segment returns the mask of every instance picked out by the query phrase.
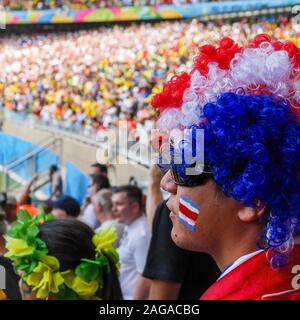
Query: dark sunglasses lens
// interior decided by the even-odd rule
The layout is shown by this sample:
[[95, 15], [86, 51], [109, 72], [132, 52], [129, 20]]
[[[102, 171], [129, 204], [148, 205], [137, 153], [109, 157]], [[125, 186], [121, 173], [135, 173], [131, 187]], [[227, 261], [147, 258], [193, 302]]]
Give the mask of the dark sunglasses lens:
[[173, 180], [176, 185], [190, 187], [198, 186], [202, 185], [208, 180], [214, 176], [211, 174], [213, 173], [204, 171], [204, 172], [198, 175], [186, 175], [182, 179], [176, 170], [176, 169], [171, 166], [170, 169], [171, 175]]

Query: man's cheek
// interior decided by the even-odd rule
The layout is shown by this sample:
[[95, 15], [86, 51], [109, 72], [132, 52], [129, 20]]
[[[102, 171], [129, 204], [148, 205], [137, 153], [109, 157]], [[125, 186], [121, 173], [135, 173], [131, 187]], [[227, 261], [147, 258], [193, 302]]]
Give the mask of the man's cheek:
[[178, 218], [180, 223], [188, 230], [192, 232], [196, 232], [196, 222], [198, 218], [200, 211], [200, 206], [188, 197], [184, 195], [181, 195], [179, 199], [179, 207]]

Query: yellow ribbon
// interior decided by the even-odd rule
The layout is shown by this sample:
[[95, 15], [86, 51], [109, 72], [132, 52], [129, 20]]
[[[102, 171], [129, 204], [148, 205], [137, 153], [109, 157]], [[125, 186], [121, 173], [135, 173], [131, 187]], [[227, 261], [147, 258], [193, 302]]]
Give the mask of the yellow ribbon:
[[3, 291], [3, 290], [0, 289], [0, 300], [6, 300], [7, 299], [6, 295]]
[[31, 274], [27, 276], [24, 280], [25, 280], [27, 284], [33, 287], [33, 291], [37, 290], [36, 297], [39, 299], [43, 299], [49, 296], [51, 293], [55, 294], [59, 292], [59, 286], [64, 283], [64, 279], [59, 271], [58, 271], [60, 266], [59, 261], [55, 257], [45, 255], [41, 260]]
[[7, 242], [6, 247], [8, 251], [5, 255], [5, 257], [9, 258], [13, 256], [20, 257], [21, 257], [33, 254], [34, 250], [34, 248], [28, 245], [26, 241], [22, 239], [17, 239], [9, 237], [5, 237], [5, 238]]

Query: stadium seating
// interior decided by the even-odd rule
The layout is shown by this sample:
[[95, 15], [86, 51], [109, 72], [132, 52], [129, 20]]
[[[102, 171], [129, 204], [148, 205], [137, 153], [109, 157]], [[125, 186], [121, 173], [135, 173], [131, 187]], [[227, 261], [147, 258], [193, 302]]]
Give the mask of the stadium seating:
[[136, 5], [149, 5], [172, 4], [184, 4], [200, 2], [209, 2], [206, 0], [31, 0], [27, 1], [15, 0], [4, 0], [3, 4], [6, 9], [13, 10], [31, 10], [36, 9], [40, 10], [47, 9], [63, 8], [78, 9], [97, 8], [101, 8], [108, 7], [106, 8], [117, 7], [129, 6]]
[[151, 129], [154, 112], [150, 105], [151, 95], [160, 90], [167, 74], [180, 72], [190, 68], [193, 58], [200, 44], [212, 43], [223, 36], [229, 35], [240, 43], [245, 43], [257, 33], [266, 32], [273, 36], [293, 41], [298, 45], [300, 44], [300, 25], [284, 18], [277, 23], [264, 21], [253, 23], [243, 22], [219, 25], [212, 23], [205, 25], [196, 20], [190, 21], [165, 22], [124, 26], [103, 27], [94, 30], [45, 34], [24, 34], [20, 36], [7, 35], [2, 37], [0, 51], [0, 105], [7, 110], [23, 114], [32, 114], [46, 124], [60, 125], [65, 129], [78, 131], [83, 128], [87, 133], [114, 127], [123, 126], [126, 120], [131, 128], [142, 126]]

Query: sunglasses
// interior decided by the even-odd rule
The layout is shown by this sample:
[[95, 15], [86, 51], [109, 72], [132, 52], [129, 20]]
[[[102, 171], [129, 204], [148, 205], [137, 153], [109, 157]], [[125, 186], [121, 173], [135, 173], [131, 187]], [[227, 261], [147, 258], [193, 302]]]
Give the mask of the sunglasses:
[[[204, 167], [202, 173], [194, 175], [190, 174], [186, 174], [186, 169], [195, 167], [196, 163], [191, 165], [183, 164], [176, 164], [174, 160], [175, 156], [175, 150], [173, 141], [170, 141], [170, 148], [171, 164], [162, 165], [160, 161], [159, 161], [158, 167], [163, 171], [169, 170], [171, 174], [173, 180], [175, 184], [179, 186], [190, 187], [194, 187], [202, 185], [209, 180], [213, 178], [213, 174], [208, 164], [204, 162]], [[164, 158], [160, 156], [160, 160]]]
[[[172, 178], [175, 184], [179, 186], [188, 187], [194, 187], [203, 185], [204, 183], [213, 178], [213, 174], [210, 169], [208, 165], [205, 164], [204, 169], [202, 173], [197, 175], [188, 175], [184, 173], [181, 173], [182, 170], [178, 170], [177, 166], [172, 164], [169, 168]], [[192, 167], [194, 166], [190, 166], [190, 168]]]

